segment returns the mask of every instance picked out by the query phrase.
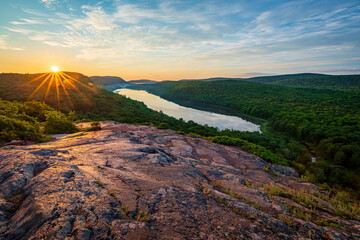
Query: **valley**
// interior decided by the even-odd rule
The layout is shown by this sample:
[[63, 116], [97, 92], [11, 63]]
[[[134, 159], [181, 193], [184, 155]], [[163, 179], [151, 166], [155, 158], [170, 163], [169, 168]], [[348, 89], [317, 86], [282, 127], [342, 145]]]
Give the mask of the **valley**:
[[[239, 80], [189, 81], [167, 81], [149, 85], [136, 85], [131, 88], [145, 90], [177, 103], [199, 109], [207, 110], [235, 115], [245, 114], [255, 118], [263, 119], [262, 130], [264, 132], [263, 136], [247, 136], [247, 140], [252, 138], [252, 142], [264, 146], [280, 156], [291, 161], [293, 166], [303, 175], [308, 177], [311, 181], [323, 183], [337, 184], [355, 189], [360, 189], [359, 169], [360, 143], [360, 117], [360, 96], [357, 87], [360, 83], [357, 75], [350, 78], [350, 83], [344, 82], [347, 76], [328, 77], [328, 81], [334, 81], [338, 85], [349, 86], [348, 88], [340, 90], [336, 87], [332, 90], [322, 89], [325, 81], [325, 75], [321, 75], [321, 81], [313, 88], [307, 87], [305, 78], [303, 88], [261, 83]], [[282, 82], [300, 81], [302, 75], [285, 75], [281, 76], [264, 77], [260, 79], [282, 79]], [[314, 154], [318, 156], [318, 161], [314, 164], [310, 157]], [[314, 149], [315, 153], [306, 151], [309, 145]], [[313, 83], [317, 75], [311, 75]], [[231, 136], [236, 138], [236, 133]], [[262, 140], [265, 135], [267, 140]], [[240, 138], [245, 138], [239, 134]]]
[[119, 94], [130, 98], [134, 100], [142, 102], [149, 108], [156, 111], [161, 111], [165, 114], [172, 117], [186, 121], [193, 121], [199, 124], [217, 128], [220, 130], [230, 129], [234, 130], [254, 132], [252, 131], [260, 131], [260, 126], [245, 120], [239, 117], [232, 116], [214, 113], [215, 112], [203, 111], [181, 106], [172, 102], [163, 99], [155, 95], [146, 92], [146, 91], [126, 89], [122, 88], [114, 91], [114, 92]]

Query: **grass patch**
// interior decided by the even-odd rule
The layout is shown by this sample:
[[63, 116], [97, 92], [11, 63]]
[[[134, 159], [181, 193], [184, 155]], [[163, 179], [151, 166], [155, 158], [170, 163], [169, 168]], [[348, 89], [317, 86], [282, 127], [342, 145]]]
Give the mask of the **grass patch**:
[[282, 197], [291, 199], [299, 204], [304, 206], [308, 208], [315, 208], [320, 207], [319, 205], [319, 201], [311, 196], [309, 193], [304, 190], [301, 189], [296, 191], [288, 189], [281, 188], [277, 186], [273, 185], [263, 185], [264, 189], [266, 189], [268, 194]]
[[137, 216], [135, 218], [136, 221], [145, 222], [149, 221], [150, 220], [147, 212], [141, 209], [138, 212]]
[[256, 203], [252, 201], [248, 200], [241, 195], [242, 194], [236, 193], [234, 192], [233, 188], [227, 188], [223, 187], [220, 181], [214, 181], [216, 182], [212, 182], [211, 185], [218, 190], [230, 196], [240, 200], [241, 201], [247, 204], [260, 211], [263, 211], [263, 208], [259, 205]]
[[95, 182], [99, 187], [104, 188], [105, 188], [105, 184], [99, 180], [96, 180]]
[[47, 135], [43, 135], [39, 137], [38, 138], [36, 141], [36, 143], [43, 143], [51, 141], [56, 140], [56, 138], [52, 136]]
[[224, 199], [217, 196], [214, 196], [214, 200], [219, 203], [224, 205], [229, 206], [228, 202]]
[[115, 197], [116, 197], [115, 194], [116, 193], [112, 190], [111, 190], [108, 192], [110, 196]]
[[282, 221], [287, 224], [287, 225], [292, 227], [296, 225], [295, 224], [290, 217], [285, 214], [279, 214], [278, 217], [278, 219]]
[[210, 190], [207, 186], [208, 185], [204, 182], [206, 181], [202, 181], [199, 185], [200, 188], [203, 194], [206, 195], [210, 194], [211, 191]]
[[130, 211], [128, 207], [127, 207], [123, 202], [121, 206], [122, 212], [122, 218], [125, 219], [132, 220], [130, 213]]
[[95, 121], [91, 122], [91, 127], [85, 130], [88, 131], [96, 131], [101, 130], [101, 126], [99, 121]]

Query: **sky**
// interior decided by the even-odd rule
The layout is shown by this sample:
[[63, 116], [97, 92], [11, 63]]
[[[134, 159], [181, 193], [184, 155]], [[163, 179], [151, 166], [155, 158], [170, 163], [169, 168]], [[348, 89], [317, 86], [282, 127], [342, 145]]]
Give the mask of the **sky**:
[[128, 80], [137, 79], [174, 80], [188, 78], [227, 77], [246, 77], [308, 72], [331, 74], [360, 74], [360, 1], [318, 0], [285, 1], [277, 0], [246, 1], [242, 0], [155, 0], [140, 0], [136, 1], [120, 0], [0, 0], [0, 72], [38, 73], [51, 71], [51, 66], [58, 66], [61, 70], [79, 72], [89, 76], [118, 76]]

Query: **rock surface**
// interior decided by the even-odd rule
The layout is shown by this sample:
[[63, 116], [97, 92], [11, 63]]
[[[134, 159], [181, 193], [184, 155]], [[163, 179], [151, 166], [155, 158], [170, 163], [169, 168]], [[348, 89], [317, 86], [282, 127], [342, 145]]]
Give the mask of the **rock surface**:
[[[139, 126], [109, 122], [102, 122], [102, 130], [93, 132], [83, 132], [65, 136], [53, 142], [28, 146], [15, 146], [11, 149], [0, 149], [0, 239], [311, 239], [359, 239], [359, 221], [337, 217], [325, 201], [315, 196], [318, 186], [300, 180], [293, 169], [270, 164], [238, 147], [231, 147], [212, 143], [203, 139], [193, 138], [178, 134], [171, 130], [160, 130], [150, 126]], [[290, 209], [309, 209], [295, 196], [299, 191], [320, 205], [311, 210], [312, 215], [333, 221], [332, 226], [323, 226], [316, 224], [294, 214]], [[276, 186], [289, 194], [272, 194]]]

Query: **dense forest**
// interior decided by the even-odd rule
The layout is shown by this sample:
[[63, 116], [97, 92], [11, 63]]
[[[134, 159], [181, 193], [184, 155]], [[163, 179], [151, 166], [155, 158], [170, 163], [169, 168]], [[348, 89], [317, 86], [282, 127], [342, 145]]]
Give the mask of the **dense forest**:
[[360, 75], [330, 75], [318, 74], [305, 73], [301, 74], [295, 74], [274, 76], [258, 77], [250, 78], [241, 80], [253, 82], [270, 84], [302, 88], [325, 89], [333, 90], [350, 91], [360, 91]]
[[[235, 80], [226, 80], [222, 81], [211, 81], [163, 82], [156, 84], [140, 86], [155, 94], [165, 98], [185, 105], [213, 111], [217, 109], [233, 114], [244, 114], [267, 120], [263, 125], [264, 134], [248, 133], [238, 133], [234, 131], [228, 131], [230, 136], [249, 140], [281, 154], [284, 158], [294, 160], [294, 165], [300, 173], [315, 182], [326, 182], [350, 187], [354, 189], [360, 190], [360, 127], [360, 95], [358, 91], [347, 91], [298, 88], [264, 84]], [[317, 157], [316, 163], [311, 162], [311, 153]]]
[[186, 81], [209, 81], [232, 80], [236, 80], [277, 85], [293, 87], [301, 88], [324, 89], [334, 90], [349, 91], [360, 91], [360, 75], [331, 75], [308, 73], [303, 73], [299, 74], [293, 74], [270, 76], [266, 76], [247, 78], [225, 78], [217, 77], [219, 78], [197, 79], [186, 79], [180, 80], [181, 82]]
[[43, 103], [32, 101], [23, 103], [15, 101], [5, 101], [0, 99], [0, 142], [7, 142], [13, 140], [20, 140], [40, 142], [46, 141], [51, 139], [46, 136], [46, 134], [69, 133], [77, 132], [78, 130], [72, 121], [73, 114], [66, 115]]

